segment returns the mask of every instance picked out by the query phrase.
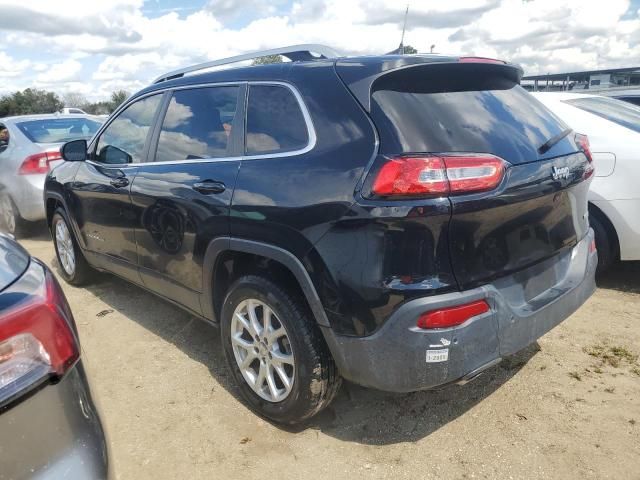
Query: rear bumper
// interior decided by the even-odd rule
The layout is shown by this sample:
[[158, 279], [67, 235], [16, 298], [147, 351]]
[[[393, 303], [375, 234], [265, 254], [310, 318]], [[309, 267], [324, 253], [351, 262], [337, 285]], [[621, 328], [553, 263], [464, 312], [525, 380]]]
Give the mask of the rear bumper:
[[45, 386], [20, 403], [0, 414], [0, 480], [18, 479], [51, 480], [57, 479], [82, 480], [90, 479], [99, 480], [110, 478], [107, 446], [102, 426], [96, 410], [82, 365], [80, 361], [58, 384]]
[[[476, 289], [409, 301], [398, 308], [380, 330], [368, 337], [352, 337], [336, 335], [330, 328], [323, 327], [323, 332], [342, 375], [347, 379], [361, 385], [387, 391], [404, 392], [426, 389], [469, 378], [500, 361], [502, 357], [515, 353], [528, 346], [569, 316], [583, 304], [595, 290], [595, 270], [597, 263], [597, 253], [588, 251], [594, 234], [592, 231], [572, 250], [515, 274]], [[424, 330], [416, 328], [416, 321], [420, 314], [430, 310], [467, 303], [484, 298], [491, 307], [491, 311], [476, 317], [455, 328]], [[555, 278], [554, 285], [529, 299], [527, 291], [550, 278]], [[427, 351], [438, 351], [447, 356], [445, 361], [427, 362]]]

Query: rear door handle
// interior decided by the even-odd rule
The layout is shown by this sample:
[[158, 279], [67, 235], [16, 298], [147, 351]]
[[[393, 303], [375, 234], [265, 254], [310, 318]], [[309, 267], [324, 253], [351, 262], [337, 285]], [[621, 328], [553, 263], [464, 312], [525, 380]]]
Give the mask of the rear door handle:
[[218, 194], [224, 192], [226, 188], [224, 183], [210, 180], [206, 180], [202, 182], [195, 183], [192, 188], [200, 193], [207, 195], [210, 194]]
[[125, 177], [120, 177], [113, 179], [110, 181], [111, 185], [117, 188], [120, 188], [125, 187], [129, 185], [129, 180]]

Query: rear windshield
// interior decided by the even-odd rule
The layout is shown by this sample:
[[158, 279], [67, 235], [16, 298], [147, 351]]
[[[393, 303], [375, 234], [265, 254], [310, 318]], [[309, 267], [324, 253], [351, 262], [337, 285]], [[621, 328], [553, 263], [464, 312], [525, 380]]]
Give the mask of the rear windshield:
[[565, 100], [565, 102], [576, 107], [622, 126], [630, 129], [636, 132], [640, 132], [640, 107], [616, 99], [604, 97], [592, 97], [590, 98], [581, 98]]
[[521, 87], [513, 82], [497, 82], [494, 89], [486, 82], [483, 88], [474, 89], [466, 86], [455, 91], [430, 90], [423, 82], [405, 82], [393, 88], [376, 90], [372, 95], [372, 115], [381, 136], [381, 153], [392, 154], [415, 152], [464, 152], [491, 153], [515, 164], [523, 163], [570, 153], [576, 149], [567, 137], [541, 156], [537, 149], [551, 138], [566, 130], [567, 126]]
[[68, 118], [64, 119], [48, 119], [24, 121], [16, 124], [22, 133], [31, 141], [37, 143], [58, 143], [78, 139], [89, 139], [95, 134], [101, 125], [99, 122], [85, 118]]

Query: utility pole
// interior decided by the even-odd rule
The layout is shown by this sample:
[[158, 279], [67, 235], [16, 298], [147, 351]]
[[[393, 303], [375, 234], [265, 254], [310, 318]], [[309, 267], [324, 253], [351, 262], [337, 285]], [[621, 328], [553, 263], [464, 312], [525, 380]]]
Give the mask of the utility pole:
[[406, 27], [407, 17], [408, 15], [409, 5], [408, 3], [405, 12], [403, 26], [400, 44], [398, 50], [400, 54], [400, 55], [404, 55], [404, 38]]

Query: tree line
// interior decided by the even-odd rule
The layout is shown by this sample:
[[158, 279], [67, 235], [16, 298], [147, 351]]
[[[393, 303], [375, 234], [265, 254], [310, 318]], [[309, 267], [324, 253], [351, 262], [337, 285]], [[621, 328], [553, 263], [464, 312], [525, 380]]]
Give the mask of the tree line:
[[[0, 118], [8, 116], [59, 112], [63, 107], [72, 107], [79, 108], [89, 114], [98, 115], [110, 114], [130, 96], [129, 92], [122, 90], [113, 91], [109, 100], [94, 102], [89, 101], [84, 95], [77, 93], [67, 93], [61, 97], [53, 92], [32, 88], [28, 88], [23, 91], [19, 91], [0, 97]], [[276, 63], [281, 63], [284, 58], [280, 55], [267, 55], [253, 60], [252, 65], [260, 65]], [[418, 51], [413, 47], [408, 45], [403, 47], [403, 54], [414, 54]]]
[[54, 92], [32, 88], [0, 96], [0, 118], [10, 116], [49, 113], [54, 113], [60, 111], [65, 107], [72, 107], [79, 108], [89, 114], [98, 115], [110, 114], [130, 96], [129, 92], [122, 90], [114, 91], [109, 100], [94, 102], [89, 101], [84, 95], [76, 93], [69, 93], [60, 97]]

